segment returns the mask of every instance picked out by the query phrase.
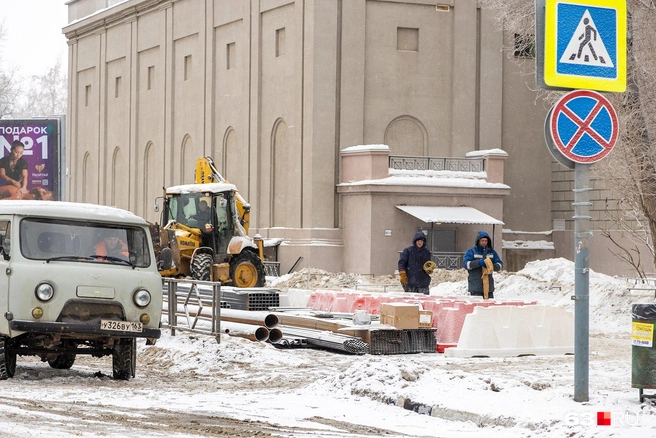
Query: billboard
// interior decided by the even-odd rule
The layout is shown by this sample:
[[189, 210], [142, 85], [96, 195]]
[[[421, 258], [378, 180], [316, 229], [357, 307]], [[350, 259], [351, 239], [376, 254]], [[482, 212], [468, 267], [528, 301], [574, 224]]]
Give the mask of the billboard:
[[5, 167], [11, 153], [12, 143], [18, 139], [24, 146], [22, 158], [27, 164], [27, 184], [25, 188], [12, 187], [12, 182], [0, 177], [0, 199], [48, 199], [61, 200], [62, 188], [61, 167], [60, 163], [63, 148], [62, 139], [62, 120], [58, 118], [50, 119], [6, 119], [0, 120], [0, 168]]

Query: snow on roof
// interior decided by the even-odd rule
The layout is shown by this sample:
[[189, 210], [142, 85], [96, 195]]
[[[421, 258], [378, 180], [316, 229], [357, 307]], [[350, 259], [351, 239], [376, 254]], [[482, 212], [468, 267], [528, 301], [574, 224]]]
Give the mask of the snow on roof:
[[386, 145], [379, 144], [381, 145], [360, 145], [348, 147], [341, 150], [341, 153], [352, 153], [366, 151], [385, 151], [389, 152], [390, 148]]
[[93, 204], [56, 201], [20, 200], [0, 200], [0, 213], [5, 214], [12, 214], [36, 217], [51, 217], [71, 219], [89, 220], [138, 224], [146, 224], [147, 222], [142, 218], [129, 211], [114, 207]]
[[503, 249], [555, 249], [554, 243], [549, 241], [541, 240], [534, 241], [518, 240], [513, 241], [503, 240], [502, 245]]
[[207, 184], [190, 184], [174, 186], [167, 188], [166, 191], [167, 194], [177, 194], [200, 193], [219, 193], [237, 190], [235, 185], [227, 183], [211, 183]]
[[424, 175], [410, 176], [392, 176], [380, 179], [366, 180], [356, 181], [338, 184], [338, 187], [371, 185], [382, 186], [393, 186], [397, 185], [412, 186], [454, 187], [469, 188], [504, 189], [511, 189], [508, 185], [501, 183], [490, 183], [483, 179], [462, 178], [454, 177], [433, 177]]
[[468, 158], [481, 157], [493, 155], [496, 156], [501, 156], [508, 157], [508, 155], [506, 151], [496, 148], [498, 149], [493, 149], [473, 151], [467, 153], [464, 155]]
[[386, 185], [394, 186], [398, 185], [419, 186], [446, 187], [476, 188], [497, 189], [511, 189], [508, 185], [501, 183], [491, 183], [486, 180], [487, 176], [487, 172], [471, 172], [442, 170], [438, 171], [432, 170], [416, 170], [394, 169], [389, 168], [389, 177], [384, 178], [346, 182], [338, 184], [338, 187], [352, 186], [373, 185], [381, 186]]
[[427, 223], [473, 224], [480, 224], [503, 225], [503, 222], [488, 215], [473, 207], [459, 206], [414, 206], [398, 205], [397, 208]]
[[535, 235], [549, 235], [553, 234], [553, 230], [537, 231], [518, 231], [507, 228], [503, 228], [503, 234], [514, 234]]

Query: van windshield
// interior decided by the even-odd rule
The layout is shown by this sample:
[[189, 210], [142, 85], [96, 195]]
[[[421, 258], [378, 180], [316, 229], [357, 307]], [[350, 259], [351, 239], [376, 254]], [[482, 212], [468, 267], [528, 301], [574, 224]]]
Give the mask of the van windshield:
[[23, 256], [28, 259], [49, 261], [62, 260], [75, 262], [112, 263], [144, 268], [150, 266], [151, 262], [148, 240], [145, 230], [139, 227], [132, 227], [83, 221], [28, 218], [20, 221], [20, 249]]

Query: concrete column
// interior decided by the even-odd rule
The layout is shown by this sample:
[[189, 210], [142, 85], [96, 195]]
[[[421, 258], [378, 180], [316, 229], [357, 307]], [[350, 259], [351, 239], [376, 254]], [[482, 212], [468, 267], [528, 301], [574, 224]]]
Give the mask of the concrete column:
[[340, 120], [340, 148], [362, 144], [364, 140], [364, 98], [365, 76], [365, 34], [366, 0], [344, 0], [342, 4], [342, 17], [341, 68], [340, 107], [338, 108]]
[[201, 145], [204, 156], [213, 155], [213, 147], [217, 141], [214, 136], [214, 123], [215, 119], [214, 114], [214, 48], [215, 41], [214, 34], [214, 0], [205, 0], [205, 12], [204, 17], [205, 21], [203, 43], [204, 41], [205, 90], [203, 110], [204, 108], [204, 124], [203, 137]]
[[477, 71], [477, 41], [478, 37], [477, 20], [477, 0], [458, 0], [453, 7], [454, 19], [453, 54], [452, 77], [453, 103], [451, 135], [452, 139], [450, 155], [455, 156], [461, 156], [475, 148], [476, 124], [477, 75], [472, 73]]
[[484, 157], [484, 167], [487, 174], [487, 181], [490, 183], [504, 183], [504, 163], [508, 158], [508, 154], [504, 151], [500, 149], [495, 149], [491, 150], [486, 150], [469, 153], [465, 156], [468, 158]]
[[261, 114], [261, 39], [260, 0], [250, 0], [250, 14], [248, 18], [250, 26], [250, 58], [249, 69], [250, 79], [249, 98], [250, 104], [249, 125], [249, 139], [250, 163], [254, 163], [251, 167], [250, 181], [251, 181], [249, 197], [253, 200], [250, 202], [258, 207], [250, 217], [250, 228], [260, 228], [264, 222], [264, 218], [269, 218], [268, 205], [264, 203], [263, 191], [268, 189], [268, 185], [262, 180], [262, 166], [261, 162], [262, 150], [262, 139], [260, 134]]
[[344, 149], [340, 152], [342, 165], [342, 173], [341, 182], [345, 183], [359, 181], [385, 178], [389, 176], [389, 147], [385, 145], [366, 145], [351, 147]]
[[[138, 167], [139, 160], [138, 155], [139, 148], [137, 142], [137, 116], [138, 76], [139, 72], [138, 59], [138, 37], [137, 39], [138, 27], [136, 17], [134, 17], [130, 23], [131, 36], [130, 45], [130, 55], [127, 60], [128, 65], [127, 68], [130, 73], [129, 80], [130, 106], [131, 110], [129, 122], [129, 173], [131, 181], [138, 181], [139, 172]], [[128, 195], [128, 204], [133, 212], [141, 212], [143, 207], [137, 207], [139, 197], [136, 191], [131, 191]], [[145, 188], [140, 189], [145, 191]]]
[[163, 173], [164, 183], [166, 187], [176, 184], [187, 183], [179, 180], [180, 168], [179, 155], [173, 146], [173, 129], [174, 117], [173, 105], [174, 101], [173, 78], [173, 74], [175, 70], [175, 65], [173, 53], [174, 42], [173, 27], [173, 11], [172, 4], [165, 4], [165, 27], [161, 42], [164, 49], [165, 81], [164, 112], [164, 142], [163, 146], [164, 154], [164, 169]]
[[80, 169], [79, 151], [77, 139], [77, 134], [78, 130], [75, 122], [77, 118], [77, 91], [78, 87], [77, 64], [77, 39], [72, 39], [68, 41], [69, 46], [68, 67], [68, 103], [69, 113], [67, 117], [67, 138], [68, 144], [63, 146], [67, 147], [65, 179], [67, 192], [64, 199], [70, 201], [76, 200], [78, 194], [76, 184], [72, 184], [74, 173], [77, 178], [77, 172], [75, 169]]
[[98, 189], [98, 198], [100, 204], [109, 205], [109, 191], [108, 189], [113, 182], [109, 175], [111, 162], [108, 163], [107, 138], [107, 97], [107, 82], [106, 78], [107, 74], [107, 65], [106, 60], [107, 46], [107, 32], [100, 33], [99, 44], [98, 75], [99, 93], [99, 120], [98, 124], [100, 133], [98, 137], [99, 144], [98, 147], [98, 156], [100, 183]]
[[476, 149], [488, 149], [501, 148], [502, 143], [503, 59], [505, 55], [503, 51], [503, 34], [498, 25], [493, 11], [481, 8], [481, 40], [479, 98], [479, 117], [476, 144]]
[[304, 103], [303, 107], [302, 176], [303, 185], [302, 196], [302, 228], [332, 228], [336, 226], [335, 209], [335, 174], [337, 155], [336, 135], [337, 91], [336, 87], [338, 62], [337, 31], [338, 2], [308, 2], [306, 6], [304, 35], [303, 96]]

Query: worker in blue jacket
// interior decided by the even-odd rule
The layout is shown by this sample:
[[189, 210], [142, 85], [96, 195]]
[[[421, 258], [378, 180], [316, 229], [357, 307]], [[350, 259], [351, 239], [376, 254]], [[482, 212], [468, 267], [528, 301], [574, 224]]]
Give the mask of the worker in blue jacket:
[[492, 240], [484, 230], [477, 233], [474, 247], [470, 248], [465, 254], [463, 260], [463, 266], [468, 272], [468, 290], [471, 295], [482, 296], [486, 299], [493, 298], [494, 286], [494, 282], [492, 272], [503, 270], [503, 263], [497, 252], [493, 249]]
[[426, 269], [424, 265], [431, 260], [431, 253], [426, 247], [426, 237], [424, 233], [419, 230], [414, 236], [412, 245], [404, 249], [398, 263], [399, 278], [405, 292], [416, 292], [428, 295], [434, 265]]

